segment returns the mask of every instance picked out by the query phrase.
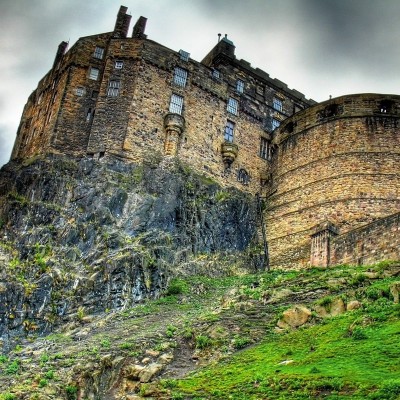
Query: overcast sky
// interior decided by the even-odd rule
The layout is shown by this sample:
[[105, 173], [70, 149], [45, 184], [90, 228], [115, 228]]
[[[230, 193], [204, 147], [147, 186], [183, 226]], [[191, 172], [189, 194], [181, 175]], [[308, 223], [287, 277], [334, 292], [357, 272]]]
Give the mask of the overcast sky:
[[148, 17], [146, 32], [149, 38], [177, 51], [181, 49], [189, 52], [192, 58], [200, 61], [216, 43], [218, 33], [227, 34], [236, 46], [236, 56], [251, 62], [252, 66], [258, 67], [314, 100], [321, 101], [345, 94], [365, 92], [388, 93], [400, 94], [400, 23], [400, 0], [118, 0], [0, 0], [0, 78], [0, 165], [8, 162], [23, 107], [29, 95], [36, 87], [38, 82], [51, 67], [58, 44], [62, 41], [69, 41], [71, 47], [79, 37], [111, 31], [120, 5], [125, 5], [132, 16], [130, 31], [139, 16]]

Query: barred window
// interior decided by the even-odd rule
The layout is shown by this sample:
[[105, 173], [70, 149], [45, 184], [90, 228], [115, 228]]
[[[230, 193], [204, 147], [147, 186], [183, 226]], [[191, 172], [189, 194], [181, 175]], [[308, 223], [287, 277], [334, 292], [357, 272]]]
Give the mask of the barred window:
[[103, 59], [104, 52], [104, 48], [96, 46], [93, 56], [94, 57], [98, 59]]
[[266, 138], [262, 137], [260, 139], [260, 157], [266, 160], [269, 160], [270, 158], [270, 149], [269, 142]]
[[239, 93], [243, 93], [244, 91], [244, 81], [243, 81], [239, 79], [238, 79], [236, 83], [236, 91]]
[[98, 80], [99, 74], [99, 70], [98, 68], [90, 67], [89, 78], [90, 79], [94, 80]]
[[118, 60], [116, 61], [115, 62], [115, 69], [122, 69], [123, 67], [123, 61]]
[[225, 127], [224, 136], [224, 140], [228, 142], [233, 142], [234, 136], [235, 123], [231, 121], [228, 120]]
[[272, 130], [274, 130], [280, 126], [280, 121], [274, 118], [272, 120]]
[[111, 80], [109, 82], [107, 94], [108, 96], [115, 97], [119, 95], [120, 85], [120, 81], [118, 80]]
[[183, 87], [187, 86], [186, 85], [188, 75], [188, 71], [182, 68], [178, 67], [176, 67], [174, 71], [173, 82], [177, 85]]
[[238, 100], [237, 100], [233, 98], [229, 98], [228, 100], [227, 107], [227, 111], [232, 114], [237, 115], [238, 113]]
[[182, 114], [183, 106], [183, 97], [175, 94], [172, 94], [170, 101], [169, 110], [169, 112], [179, 114], [181, 115]]
[[281, 100], [277, 98], [273, 98], [273, 108], [278, 111], [281, 112], [282, 112], [283, 107], [282, 102]]

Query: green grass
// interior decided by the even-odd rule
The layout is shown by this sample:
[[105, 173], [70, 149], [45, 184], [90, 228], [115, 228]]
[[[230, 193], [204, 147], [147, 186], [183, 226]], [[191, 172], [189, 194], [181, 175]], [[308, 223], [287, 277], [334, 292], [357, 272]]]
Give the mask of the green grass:
[[[397, 399], [400, 392], [400, 367], [398, 363], [400, 352], [398, 344], [400, 337], [400, 321], [396, 316], [396, 305], [386, 299], [381, 300], [370, 305], [368, 314], [361, 310], [350, 312], [334, 318], [327, 319], [324, 323], [294, 331], [284, 335], [270, 334], [263, 343], [240, 352], [228, 362], [207, 368], [188, 378], [177, 382], [175, 390], [183, 394], [208, 399], [312, 399], [316, 398], [339, 399], [351, 398], [356, 399]], [[372, 310], [382, 318], [382, 314], [386, 314], [386, 320], [382, 322], [371, 317]]]

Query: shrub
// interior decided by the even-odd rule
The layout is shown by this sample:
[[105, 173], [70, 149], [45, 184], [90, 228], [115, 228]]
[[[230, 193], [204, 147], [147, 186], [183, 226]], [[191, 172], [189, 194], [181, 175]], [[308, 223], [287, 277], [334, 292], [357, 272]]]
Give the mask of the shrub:
[[166, 295], [177, 295], [185, 293], [189, 292], [188, 291], [188, 286], [186, 282], [180, 279], [176, 278], [173, 278], [169, 284]]
[[251, 339], [247, 337], [235, 337], [233, 341], [233, 345], [235, 349], [240, 349], [246, 347], [250, 342], [251, 344]]
[[45, 373], [45, 378], [50, 379], [54, 379], [54, 371], [52, 370], [50, 370]]
[[352, 332], [352, 334], [351, 335], [354, 340], [363, 340], [368, 338], [366, 334], [363, 330], [359, 328], [355, 328]]
[[204, 335], [200, 335], [196, 337], [196, 348], [203, 349], [211, 345], [211, 340], [208, 336]]
[[5, 373], [8, 374], [16, 374], [19, 370], [19, 362], [18, 360], [14, 360], [9, 364], [5, 370]]
[[48, 385], [48, 381], [47, 380], [43, 378], [44, 379], [40, 379], [39, 383], [39, 387], [44, 387]]
[[68, 385], [67, 387], [66, 385], [65, 391], [67, 395], [67, 399], [70, 400], [75, 400], [77, 399], [77, 395], [78, 389], [77, 387], [72, 385]]

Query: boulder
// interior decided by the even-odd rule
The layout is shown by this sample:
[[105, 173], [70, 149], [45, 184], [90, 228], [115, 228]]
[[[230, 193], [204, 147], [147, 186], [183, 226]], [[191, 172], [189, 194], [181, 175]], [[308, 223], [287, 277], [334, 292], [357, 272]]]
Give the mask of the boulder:
[[361, 307], [362, 305], [359, 301], [355, 300], [351, 301], [347, 304], [347, 311], [349, 311], [357, 309]]
[[400, 282], [394, 282], [390, 287], [390, 291], [394, 299], [395, 304], [396, 303], [399, 303], [400, 284]]
[[307, 308], [303, 306], [296, 306], [290, 309], [289, 309], [284, 312], [282, 318], [278, 322], [278, 327], [283, 328], [289, 328], [287, 327], [295, 328], [303, 325], [310, 319], [311, 315], [311, 311]]

